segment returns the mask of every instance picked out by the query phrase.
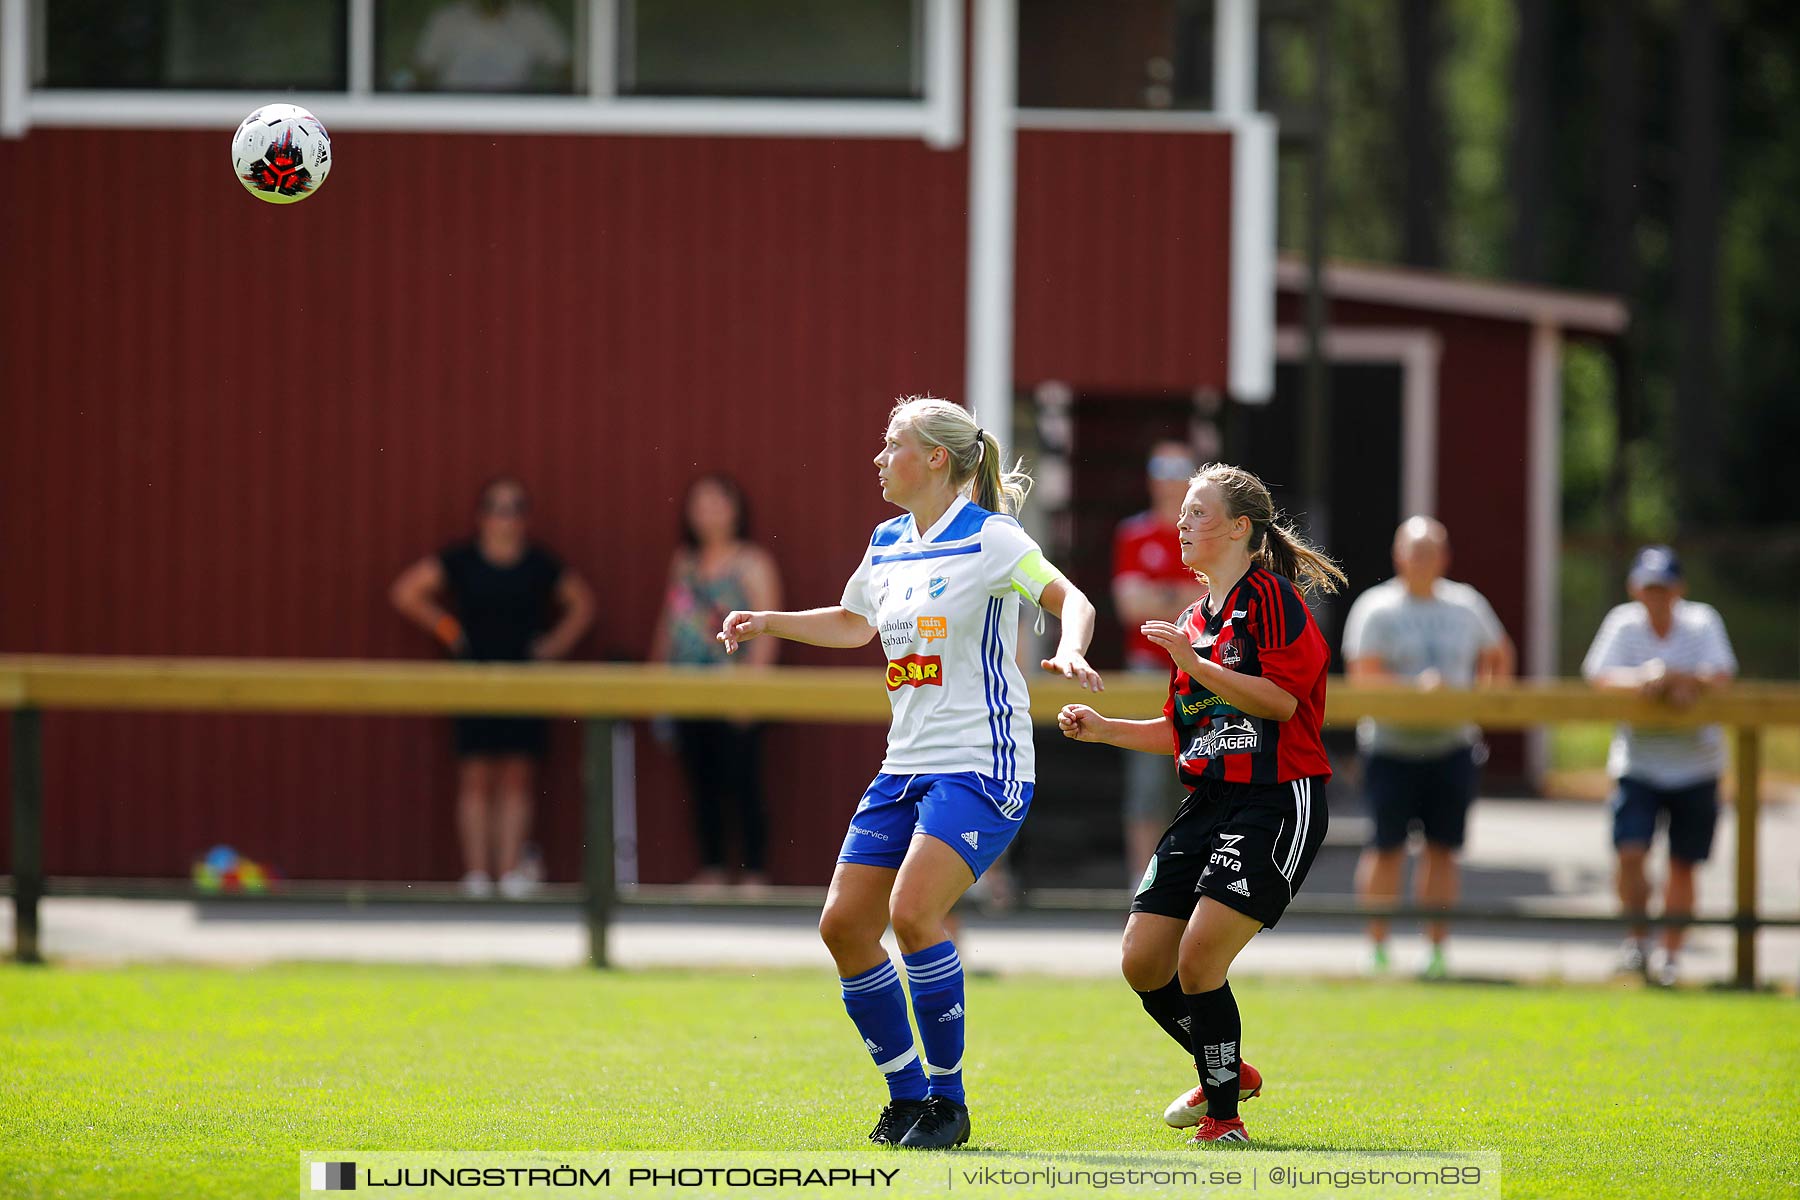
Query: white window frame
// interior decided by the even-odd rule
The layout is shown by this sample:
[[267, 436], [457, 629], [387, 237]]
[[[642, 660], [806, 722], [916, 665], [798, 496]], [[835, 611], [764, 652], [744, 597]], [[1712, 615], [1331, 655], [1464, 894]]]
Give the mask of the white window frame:
[[29, 86], [29, 0], [0, 0], [0, 136], [19, 137], [34, 127], [234, 128], [247, 110], [274, 99], [312, 109], [330, 129], [407, 131], [917, 138], [938, 149], [956, 148], [963, 140], [962, 56], [965, 0], [922, 0], [922, 98], [899, 100], [628, 97], [615, 94], [617, 0], [584, 0], [577, 17], [589, 33], [587, 58], [576, 69], [590, 89], [582, 96], [484, 95], [379, 92], [374, 87], [375, 0], [348, 0], [347, 90], [271, 93], [254, 89], [222, 91], [39, 89]]

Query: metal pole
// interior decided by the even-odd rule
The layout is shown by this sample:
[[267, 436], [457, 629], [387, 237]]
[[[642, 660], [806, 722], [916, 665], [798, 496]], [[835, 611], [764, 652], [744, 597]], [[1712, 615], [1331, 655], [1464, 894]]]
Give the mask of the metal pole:
[[613, 722], [603, 719], [588, 719], [583, 722], [583, 754], [582, 765], [584, 800], [583, 859], [584, 904], [590, 944], [590, 964], [601, 969], [608, 965], [607, 941], [609, 922], [615, 899], [613, 808]]
[[12, 872], [14, 885], [14, 914], [15, 962], [41, 963], [40, 946], [39, 903], [44, 891], [42, 856], [42, 822], [43, 784], [41, 732], [41, 712], [33, 708], [20, 708], [11, 715]]
[[1753, 990], [1756, 985], [1756, 941], [1758, 825], [1761, 729], [1752, 725], [1735, 729], [1736, 784], [1735, 811], [1737, 830], [1736, 871], [1736, 916], [1738, 920], [1736, 947], [1736, 987]]
[[1331, 34], [1333, 9], [1332, 0], [1315, 0], [1312, 19], [1313, 90], [1312, 127], [1309, 133], [1306, 232], [1307, 290], [1305, 301], [1306, 355], [1301, 423], [1301, 476], [1307, 528], [1315, 545], [1330, 546], [1330, 423], [1328, 366], [1326, 344], [1327, 300], [1323, 278], [1328, 198]]

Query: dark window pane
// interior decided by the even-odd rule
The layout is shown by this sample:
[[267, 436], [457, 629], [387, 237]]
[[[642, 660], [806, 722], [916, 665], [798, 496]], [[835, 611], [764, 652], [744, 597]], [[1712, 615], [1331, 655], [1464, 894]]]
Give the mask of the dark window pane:
[[620, 0], [619, 91], [624, 94], [860, 98], [916, 98], [922, 94], [920, 75], [921, 46], [919, 0], [645, 0]]
[[1090, 0], [1029, 0], [1019, 5], [1018, 95], [1021, 107], [1097, 109], [1210, 108], [1213, 0], [1115, 0], [1101, 5]]
[[346, 89], [347, 0], [54, 0], [44, 5], [44, 67], [35, 82], [41, 86], [85, 88], [273, 89], [338, 90]]
[[379, 0], [376, 12], [376, 86], [382, 90], [509, 93], [569, 93], [580, 91], [578, 67], [584, 53], [577, 35], [578, 7], [585, 12], [585, 0]]
[[[1021, 107], [1096, 109], [1209, 109], [1213, 107], [1214, 0], [1031, 0], [1019, 3], [1018, 95]], [[1257, 106], [1287, 124], [1310, 103], [1312, 0], [1264, 0], [1258, 6]]]

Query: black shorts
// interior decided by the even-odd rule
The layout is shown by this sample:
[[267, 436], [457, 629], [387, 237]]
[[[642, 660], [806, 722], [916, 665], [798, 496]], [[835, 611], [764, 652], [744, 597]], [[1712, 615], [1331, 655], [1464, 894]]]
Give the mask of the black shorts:
[[509, 757], [524, 756], [541, 759], [547, 756], [550, 725], [546, 719], [491, 716], [458, 717], [454, 721], [454, 744], [457, 757]]
[[1132, 912], [1145, 912], [1186, 921], [1203, 895], [1273, 928], [1302, 884], [1329, 827], [1324, 776], [1280, 784], [1264, 785], [1205, 781], [1184, 802], [1159, 843], [1132, 904]]
[[1683, 788], [1662, 788], [1630, 777], [1619, 779], [1610, 804], [1613, 817], [1613, 839], [1615, 847], [1638, 846], [1648, 849], [1661, 817], [1666, 814], [1669, 857], [1692, 863], [1706, 862], [1710, 854], [1719, 815], [1718, 787], [1716, 778]]
[[1365, 760], [1364, 781], [1365, 796], [1374, 824], [1372, 846], [1383, 851], [1405, 846], [1411, 828], [1417, 825], [1428, 843], [1457, 850], [1464, 844], [1468, 810], [1476, 795], [1479, 773], [1473, 747], [1463, 747], [1442, 756], [1416, 760], [1371, 753]]

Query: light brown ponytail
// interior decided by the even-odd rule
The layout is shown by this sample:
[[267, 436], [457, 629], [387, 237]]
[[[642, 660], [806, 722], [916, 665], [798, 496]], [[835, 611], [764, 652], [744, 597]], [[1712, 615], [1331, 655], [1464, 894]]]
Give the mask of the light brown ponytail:
[[1203, 467], [1189, 483], [1210, 482], [1217, 486], [1225, 499], [1230, 520], [1242, 516], [1251, 520], [1251, 562], [1290, 580], [1303, 589], [1336, 593], [1348, 578], [1331, 558], [1308, 543], [1296, 529], [1280, 520], [1268, 489], [1258, 477], [1242, 468], [1216, 463]]

